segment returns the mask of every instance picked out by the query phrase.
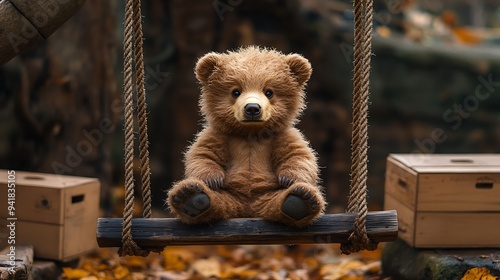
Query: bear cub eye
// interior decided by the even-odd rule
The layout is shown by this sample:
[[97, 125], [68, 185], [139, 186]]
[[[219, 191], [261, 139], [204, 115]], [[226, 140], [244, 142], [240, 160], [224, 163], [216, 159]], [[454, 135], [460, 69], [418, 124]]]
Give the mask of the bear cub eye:
[[271, 90], [266, 90], [264, 94], [265, 94], [265, 96], [269, 99], [273, 97], [273, 91]]
[[240, 92], [238, 89], [234, 89], [232, 92], [232, 97], [236, 99], [236, 98], [240, 96], [241, 93]]

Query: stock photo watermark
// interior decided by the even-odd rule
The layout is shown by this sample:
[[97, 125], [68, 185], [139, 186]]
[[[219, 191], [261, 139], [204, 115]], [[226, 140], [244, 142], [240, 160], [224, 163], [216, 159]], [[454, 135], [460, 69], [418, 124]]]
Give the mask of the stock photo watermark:
[[[482, 76], [478, 76], [479, 83], [475, 88], [474, 93], [467, 96], [459, 103], [455, 103], [443, 113], [442, 118], [445, 123], [449, 125], [452, 130], [458, 130], [462, 125], [464, 120], [470, 118], [473, 112], [477, 111], [481, 102], [483, 102], [490, 98], [492, 94], [496, 91], [496, 88], [500, 86], [500, 81], [494, 81], [491, 73], [486, 78]], [[420, 140], [416, 138], [414, 142], [418, 149], [412, 151], [412, 154], [430, 154], [434, 153], [438, 144], [442, 144], [448, 139], [448, 135], [443, 128], [437, 127], [432, 130], [430, 137]]]
[[9, 266], [8, 271], [13, 273], [16, 263], [16, 223], [17, 219], [16, 214], [16, 174], [14, 170], [7, 170], [7, 200], [5, 205], [7, 208], [7, 233], [8, 231], [7, 238], [7, 263]]
[[222, 21], [226, 18], [224, 18], [224, 14], [227, 12], [231, 12], [239, 5], [244, 1], [242, 0], [228, 0], [226, 1], [216, 0], [212, 2], [214, 8], [221, 22]]
[[145, 89], [149, 91], [153, 91], [157, 88], [169, 78], [170, 74], [169, 72], [165, 72], [160, 69], [160, 64], [157, 64], [155, 68], [152, 67], [148, 65], [145, 66]]
[[66, 154], [65, 159], [65, 163], [61, 163], [57, 161], [53, 161], [51, 165], [55, 173], [60, 175], [64, 174], [71, 173], [75, 167], [79, 166], [82, 162], [84, 157], [89, 156], [94, 150], [94, 148], [99, 146], [103, 142], [105, 134], [109, 134], [114, 131], [116, 127], [110, 118], [103, 118], [99, 123], [99, 127], [89, 131], [84, 129], [82, 133], [85, 139], [78, 142], [75, 147], [68, 145], [65, 148]]
[[22, 22], [21, 23], [22, 27], [19, 29], [19, 33], [14, 33], [12, 32], [7, 35], [7, 37], [15, 53], [20, 53], [20, 46], [24, 44], [28, 44], [33, 37], [39, 35], [39, 31], [36, 27], [41, 28], [47, 26], [51, 20], [57, 16], [61, 10], [61, 6], [73, 0], [48, 0], [43, 2], [37, 2], [36, 6], [37, 6], [36, 13], [30, 18], [31, 22], [27, 19], [25, 17], [21, 17]]

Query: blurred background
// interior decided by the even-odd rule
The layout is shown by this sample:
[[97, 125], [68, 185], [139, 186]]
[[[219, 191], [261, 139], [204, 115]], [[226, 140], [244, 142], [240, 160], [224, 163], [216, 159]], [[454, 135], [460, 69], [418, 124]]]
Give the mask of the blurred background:
[[[322, 179], [330, 205], [329, 212], [342, 212], [346, 205], [349, 185], [351, 121], [353, 18], [351, 1], [327, 0], [231, 0], [184, 1], [144, 0], [143, 4], [146, 84], [148, 102], [153, 201], [160, 214], [164, 209], [165, 190], [183, 175], [182, 152], [201, 128], [198, 106], [199, 89], [192, 70], [198, 57], [210, 51], [223, 51], [253, 44], [275, 48], [285, 53], [294, 52], [302, 54], [311, 61], [314, 71], [307, 88], [307, 108], [298, 125], [318, 153]], [[369, 139], [369, 203], [371, 209], [382, 209], [386, 157], [391, 153], [498, 153], [500, 149], [500, 0], [375, 0]], [[0, 168], [96, 177], [102, 181], [101, 205], [109, 214], [122, 207], [123, 179], [122, 56], [124, 3], [120, 1], [87, 0], [81, 10], [42, 44], [18, 56], [0, 68]]]

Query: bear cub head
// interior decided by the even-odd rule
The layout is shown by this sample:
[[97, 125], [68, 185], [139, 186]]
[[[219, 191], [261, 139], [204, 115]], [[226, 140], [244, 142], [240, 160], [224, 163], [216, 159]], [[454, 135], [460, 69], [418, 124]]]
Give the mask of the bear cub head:
[[276, 131], [294, 125], [305, 106], [304, 98], [305, 98], [304, 88], [312, 73], [312, 69], [308, 60], [297, 54], [284, 54], [274, 50], [251, 46], [224, 53], [209, 53], [198, 60], [195, 69], [196, 76], [201, 86], [200, 108], [207, 125], [221, 132], [233, 134], [246, 135], [255, 133], [265, 127]]

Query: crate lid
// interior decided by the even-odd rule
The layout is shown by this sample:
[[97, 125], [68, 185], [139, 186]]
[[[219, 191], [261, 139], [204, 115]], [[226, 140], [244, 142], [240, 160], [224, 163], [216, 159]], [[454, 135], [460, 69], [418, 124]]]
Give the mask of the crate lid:
[[500, 173], [500, 154], [391, 154], [388, 156], [421, 173]]
[[[20, 171], [15, 171], [15, 177], [14, 181], [16, 185], [39, 187], [51, 188], [60, 189], [68, 187], [77, 186], [90, 183], [98, 181], [94, 178], [81, 177], [53, 174], [39, 173]], [[5, 184], [8, 182], [9, 178], [8, 170], [0, 170], [0, 184]]]

